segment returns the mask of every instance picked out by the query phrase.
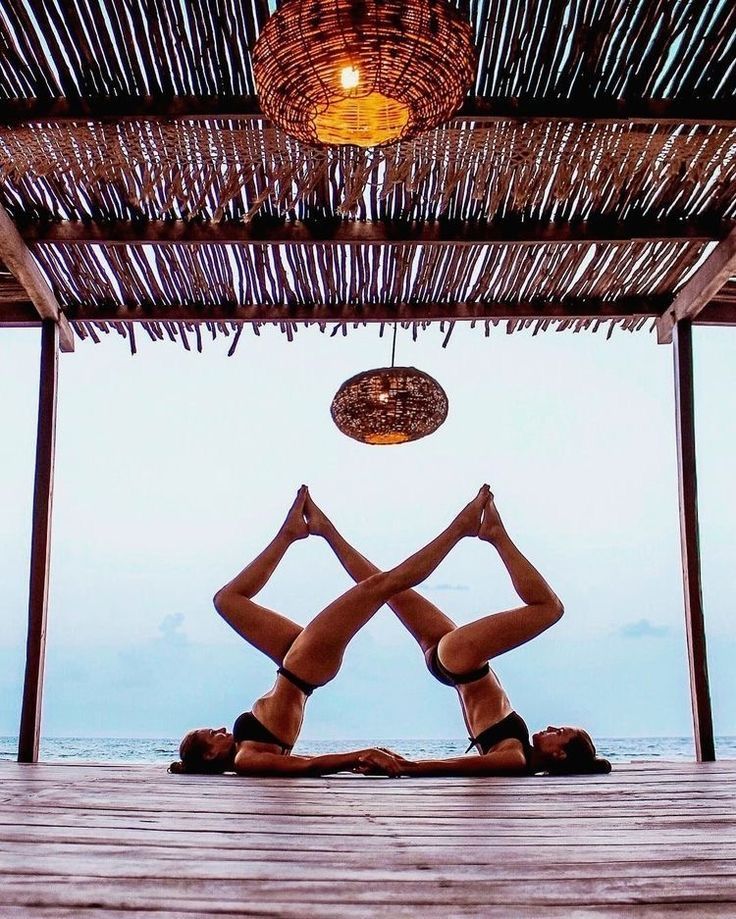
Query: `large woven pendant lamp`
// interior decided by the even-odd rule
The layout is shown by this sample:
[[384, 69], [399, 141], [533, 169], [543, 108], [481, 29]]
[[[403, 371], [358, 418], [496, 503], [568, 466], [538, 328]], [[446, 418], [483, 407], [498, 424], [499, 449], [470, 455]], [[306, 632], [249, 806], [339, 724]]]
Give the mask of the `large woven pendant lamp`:
[[253, 51], [253, 70], [262, 112], [292, 137], [313, 145], [352, 144], [367, 148], [408, 138], [446, 121], [459, 107], [474, 78], [476, 59], [470, 24], [447, 0], [286, 0], [265, 24]]
[[374, 445], [391, 445], [417, 440], [434, 432], [445, 421], [448, 411], [448, 399], [441, 385], [429, 375], [413, 367], [398, 367], [394, 365], [396, 334], [395, 326], [391, 366], [362, 372], [345, 381], [338, 390], [331, 405], [332, 419], [341, 432], [355, 440]]

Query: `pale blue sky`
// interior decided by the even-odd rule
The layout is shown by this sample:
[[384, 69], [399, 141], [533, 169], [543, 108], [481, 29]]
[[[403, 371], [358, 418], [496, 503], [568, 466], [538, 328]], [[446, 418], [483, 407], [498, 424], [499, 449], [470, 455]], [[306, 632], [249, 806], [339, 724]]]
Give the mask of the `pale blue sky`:
[[[86, 342], [61, 360], [56, 491], [44, 728], [45, 735], [176, 736], [192, 725], [228, 723], [271, 683], [274, 666], [231, 633], [211, 608], [211, 594], [271, 537], [302, 480], [353, 542], [380, 565], [391, 565], [436, 534], [485, 479], [491, 483], [511, 533], [565, 601], [566, 617], [544, 637], [496, 662], [513, 703], [531, 724], [584, 723], [597, 735], [683, 735], [691, 732], [680, 577], [671, 352], [650, 334], [526, 333], [483, 332], [458, 325], [446, 351], [436, 325], [413, 341], [400, 330], [396, 361], [434, 373], [450, 396], [449, 420], [435, 435], [411, 445], [369, 448], [346, 439], [332, 424], [328, 406], [340, 382], [357, 371], [389, 362], [391, 340], [370, 327], [333, 338], [303, 327], [292, 344], [274, 328], [257, 338], [246, 330], [234, 358], [225, 358], [228, 342], [207, 343], [202, 355], [138, 336], [140, 354], [131, 358], [125, 341], [113, 334], [99, 346]], [[702, 542], [711, 675], [717, 733], [736, 734], [733, 619], [736, 482], [732, 473], [736, 426], [736, 330], [695, 330]], [[461, 737], [464, 733], [454, 693], [431, 680], [412, 641], [384, 608], [350, 647], [342, 675], [310, 701], [303, 738]], [[0, 507], [0, 610], [0, 734], [17, 731], [22, 676], [37, 387], [38, 331], [0, 331]], [[506, 575], [487, 545], [466, 540], [427, 583], [428, 596], [461, 622], [516, 602]], [[296, 545], [261, 596], [264, 602], [303, 622], [350, 583], [324, 543], [314, 538]]]

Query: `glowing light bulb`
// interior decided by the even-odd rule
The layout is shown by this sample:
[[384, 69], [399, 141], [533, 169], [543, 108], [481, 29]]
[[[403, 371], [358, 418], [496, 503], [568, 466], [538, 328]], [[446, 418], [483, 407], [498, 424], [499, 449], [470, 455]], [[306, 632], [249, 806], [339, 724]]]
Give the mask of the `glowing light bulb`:
[[360, 71], [351, 65], [343, 68], [340, 73], [340, 81], [343, 88], [347, 90], [356, 88], [359, 84], [360, 80]]

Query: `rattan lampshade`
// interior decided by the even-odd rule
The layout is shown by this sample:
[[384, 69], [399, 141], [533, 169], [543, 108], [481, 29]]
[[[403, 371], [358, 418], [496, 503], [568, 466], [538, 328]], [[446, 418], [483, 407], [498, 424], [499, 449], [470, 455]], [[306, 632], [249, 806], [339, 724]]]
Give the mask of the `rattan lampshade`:
[[444, 122], [458, 109], [474, 78], [476, 59], [470, 24], [447, 0], [286, 0], [266, 23], [253, 51], [253, 70], [262, 110], [278, 126], [301, 141], [314, 145], [351, 144], [365, 147], [381, 145], [412, 136]]
[[362, 372], [349, 379], [341, 385], [332, 402], [331, 413], [336, 426], [347, 436], [368, 444], [381, 445], [403, 443], [416, 440], [434, 432], [446, 420], [448, 409], [447, 396], [441, 386], [429, 375], [413, 367], [385, 367]]

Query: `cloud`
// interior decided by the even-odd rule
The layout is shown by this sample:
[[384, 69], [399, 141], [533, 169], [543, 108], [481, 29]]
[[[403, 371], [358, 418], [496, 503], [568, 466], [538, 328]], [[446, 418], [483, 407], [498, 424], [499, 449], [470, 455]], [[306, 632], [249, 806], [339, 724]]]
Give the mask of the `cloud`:
[[160, 640], [166, 643], [181, 645], [185, 645], [189, 643], [186, 635], [181, 629], [184, 619], [184, 615], [180, 612], [168, 615], [161, 621], [159, 626], [160, 634]]
[[464, 584], [438, 583], [436, 584], [425, 586], [424, 590], [431, 591], [467, 591], [470, 585]]
[[637, 621], [625, 624], [619, 629], [619, 634], [626, 638], [660, 638], [666, 636], [670, 630], [668, 626], [657, 626], [652, 623], [645, 617]]

